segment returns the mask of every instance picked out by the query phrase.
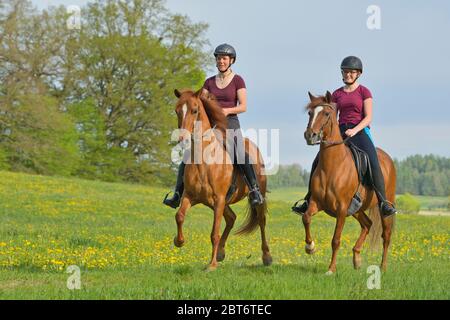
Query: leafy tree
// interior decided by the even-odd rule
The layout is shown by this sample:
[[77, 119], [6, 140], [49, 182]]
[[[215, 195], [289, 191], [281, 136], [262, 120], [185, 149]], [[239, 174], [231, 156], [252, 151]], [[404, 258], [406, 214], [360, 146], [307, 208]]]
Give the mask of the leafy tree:
[[396, 202], [398, 210], [403, 213], [410, 214], [419, 213], [420, 209], [420, 202], [416, 199], [411, 195], [411, 194], [407, 193], [398, 197], [397, 196]]
[[173, 88], [200, 88], [205, 76], [204, 70], [212, 61], [203, 50], [207, 43], [203, 36], [208, 25], [192, 23], [186, 16], [169, 14], [161, 0], [94, 0], [82, 9], [82, 30], [69, 30], [66, 26], [68, 15], [64, 7], [52, 7], [41, 12], [36, 10], [28, 0], [4, 0], [0, 5], [0, 167], [49, 174], [72, 174], [101, 179], [149, 182], [162, 181], [169, 183], [174, 179], [171, 171], [169, 135], [175, 125]]
[[83, 10], [83, 26], [77, 38], [78, 46], [72, 44], [67, 61], [75, 61], [80, 67], [74, 69], [72, 64], [65, 69], [69, 70], [63, 81], [64, 85], [61, 93], [71, 103], [80, 103], [88, 97], [98, 109], [104, 127], [107, 149], [112, 151], [109, 157], [121, 156], [116, 174], [129, 181], [154, 181], [158, 177], [162, 180], [170, 174], [170, 147], [168, 143], [171, 131], [176, 127], [176, 119], [173, 113], [174, 102], [173, 89], [187, 87], [198, 88], [202, 85], [205, 75], [202, 70], [207, 60], [201, 49], [207, 42], [201, 37], [207, 26], [203, 24], [192, 24], [186, 17], [169, 14], [162, 5], [162, 1], [126, 1], [113, 0], [92, 2]]
[[294, 164], [292, 165], [280, 165], [277, 174], [268, 177], [268, 184], [269, 188], [294, 187], [303, 187], [307, 186], [309, 179], [309, 172], [305, 170], [298, 164]]
[[403, 193], [408, 192], [414, 194], [437, 196], [445, 196], [449, 194], [450, 188], [450, 159], [433, 155], [428, 155], [424, 156], [420, 155], [415, 155], [409, 157], [402, 161], [395, 161], [397, 172], [397, 193]]
[[0, 90], [0, 147], [3, 151], [3, 163], [6, 159], [9, 169], [49, 174], [70, 175], [79, 161], [76, 145], [75, 129], [70, 118], [59, 109], [58, 101], [47, 93], [46, 81], [53, 69], [52, 41], [46, 31], [48, 27], [46, 17], [40, 17], [36, 16], [29, 1], [19, 0], [12, 0], [4, 3], [0, 15], [0, 81], [1, 85]]

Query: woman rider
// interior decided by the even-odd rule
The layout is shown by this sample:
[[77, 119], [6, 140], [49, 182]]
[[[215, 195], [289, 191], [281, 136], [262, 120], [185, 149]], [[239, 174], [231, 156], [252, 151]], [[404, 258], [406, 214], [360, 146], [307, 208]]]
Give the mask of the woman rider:
[[[350, 137], [349, 141], [353, 143], [368, 154], [373, 177], [373, 181], [382, 214], [386, 217], [395, 214], [396, 210], [386, 199], [384, 180], [374, 144], [371, 137], [369, 126], [372, 120], [372, 95], [369, 89], [358, 83], [358, 79], [363, 71], [363, 66], [361, 61], [358, 57], [350, 56], [344, 59], [341, 64], [341, 72], [345, 86], [335, 90], [332, 96], [332, 101], [336, 103], [339, 114], [339, 126], [342, 137]], [[301, 214], [307, 213], [308, 203], [311, 195], [309, 189], [302, 205], [292, 207], [292, 211]], [[309, 188], [311, 183], [311, 177], [318, 163], [318, 154], [313, 163], [309, 183]]]
[[[234, 73], [231, 69], [236, 60], [236, 51], [230, 44], [221, 44], [215, 50], [214, 55], [216, 59], [216, 66], [218, 70], [218, 74], [207, 79], [204, 84], [203, 89], [204, 96], [209, 93], [213, 94], [216, 98], [228, 120], [228, 133], [232, 129], [235, 131], [231, 141], [235, 145], [234, 152], [235, 158], [231, 152], [235, 164], [238, 159], [237, 166], [244, 175], [246, 182], [250, 189], [249, 196], [251, 205], [254, 206], [264, 203], [264, 198], [260, 192], [254, 168], [250, 161], [248, 154], [245, 152], [242, 135], [240, 128], [240, 123], [237, 115], [246, 111], [246, 107], [247, 95], [245, 83], [241, 76]], [[176, 186], [173, 197], [164, 199], [163, 203], [173, 208], [177, 208], [180, 203], [184, 188], [183, 180], [185, 164], [182, 162], [179, 167]]]

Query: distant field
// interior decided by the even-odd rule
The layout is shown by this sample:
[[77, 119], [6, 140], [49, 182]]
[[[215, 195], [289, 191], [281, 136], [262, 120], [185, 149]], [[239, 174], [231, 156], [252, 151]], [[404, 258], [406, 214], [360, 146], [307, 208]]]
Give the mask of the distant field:
[[[339, 253], [337, 274], [330, 277], [325, 276], [330, 256], [330, 246], [335, 220], [321, 213], [313, 219], [312, 232], [318, 247], [317, 253], [311, 257], [304, 252], [304, 230], [299, 218], [289, 211], [293, 201], [303, 196], [304, 190], [273, 190], [270, 195], [268, 223], [269, 243], [274, 260], [272, 267], [262, 267], [259, 232], [247, 237], [231, 236], [227, 246], [227, 256], [216, 272], [206, 273], [202, 269], [209, 261], [211, 249], [209, 236], [212, 224], [212, 212], [201, 205], [189, 211], [185, 225], [186, 245], [181, 249], [175, 248], [172, 241], [176, 232], [175, 211], [160, 204], [166, 189], [135, 185], [106, 183], [73, 179], [0, 172], [0, 299], [294, 299], [450, 299], [450, 217], [407, 215], [398, 214], [390, 255], [389, 270], [382, 274], [381, 290], [367, 290], [367, 266], [380, 264], [380, 253], [363, 250], [363, 268], [355, 271], [352, 267], [351, 249], [359, 233], [359, 224], [351, 217], [346, 224]], [[81, 268], [81, 290], [68, 290], [66, 269], [71, 264]], [[238, 216], [237, 227], [243, 222], [244, 203], [234, 207]]]
[[418, 196], [414, 195], [414, 197], [418, 199], [421, 205], [421, 210], [428, 211], [433, 210], [444, 211], [448, 211], [448, 204], [449, 200], [448, 197], [444, 197], [424, 196]]

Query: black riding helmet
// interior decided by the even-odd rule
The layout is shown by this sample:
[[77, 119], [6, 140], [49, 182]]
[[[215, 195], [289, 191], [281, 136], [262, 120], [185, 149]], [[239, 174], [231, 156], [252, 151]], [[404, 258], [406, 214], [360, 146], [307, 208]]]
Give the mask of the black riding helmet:
[[363, 66], [362, 62], [358, 57], [354, 56], [349, 56], [345, 58], [344, 59], [341, 64], [341, 71], [342, 69], [346, 69], [359, 70], [362, 74], [363, 70]]
[[234, 48], [230, 45], [225, 43], [226, 44], [222, 44], [217, 47], [214, 52], [214, 56], [217, 58], [218, 55], [224, 55], [234, 59], [233, 64], [236, 60], [236, 52]]

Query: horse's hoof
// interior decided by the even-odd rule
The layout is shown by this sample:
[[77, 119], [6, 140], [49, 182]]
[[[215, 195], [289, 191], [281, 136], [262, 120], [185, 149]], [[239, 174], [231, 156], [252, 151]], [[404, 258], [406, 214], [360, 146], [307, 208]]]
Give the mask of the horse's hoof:
[[330, 270], [328, 270], [325, 274], [326, 276], [330, 276], [334, 275], [334, 272]]
[[183, 247], [184, 243], [184, 240], [182, 240], [180, 241], [176, 236], [174, 239], [174, 245], [179, 248]]
[[358, 256], [354, 256], [353, 259], [354, 270], [355, 269], [360, 269], [361, 265], [361, 258], [358, 254]]
[[219, 251], [217, 254], [216, 258], [218, 262], [222, 262], [225, 258], [225, 251], [223, 250], [224, 251]]
[[272, 264], [273, 260], [271, 256], [269, 255], [267, 256], [263, 256], [263, 258], [262, 258], [264, 266], [270, 266]]
[[210, 265], [206, 266], [206, 267], [204, 271], [207, 272], [212, 272], [216, 270], [217, 268], [217, 266], [215, 265]]
[[305, 247], [305, 252], [310, 255], [314, 254], [316, 251], [316, 249], [314, 241], [312, 241], [311, 244], [306, 244]]

